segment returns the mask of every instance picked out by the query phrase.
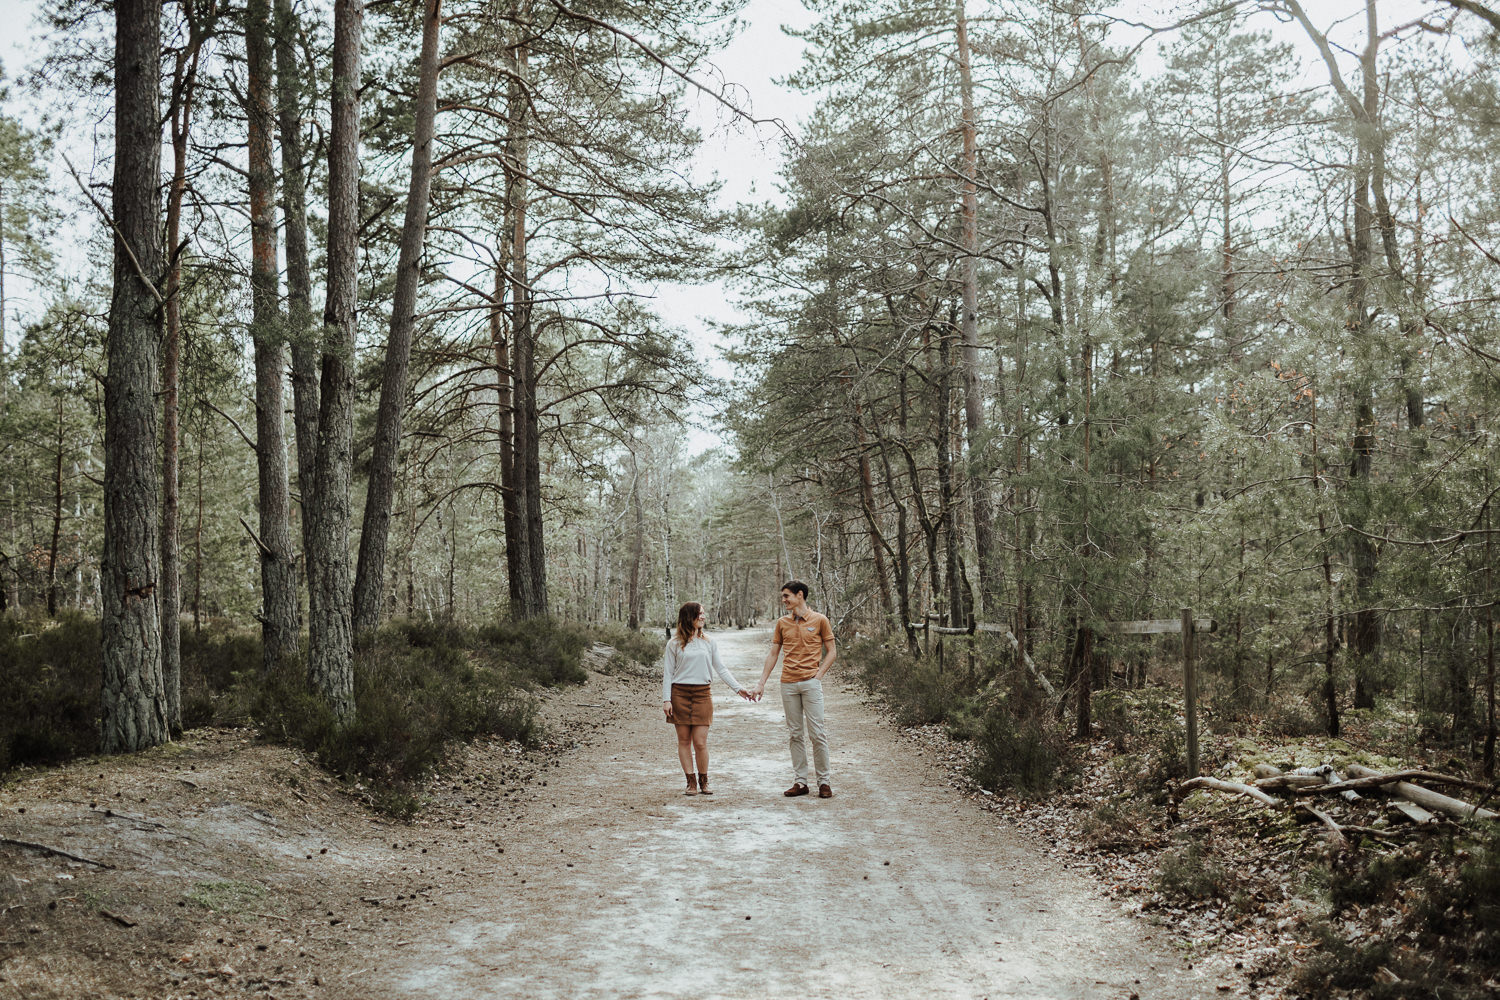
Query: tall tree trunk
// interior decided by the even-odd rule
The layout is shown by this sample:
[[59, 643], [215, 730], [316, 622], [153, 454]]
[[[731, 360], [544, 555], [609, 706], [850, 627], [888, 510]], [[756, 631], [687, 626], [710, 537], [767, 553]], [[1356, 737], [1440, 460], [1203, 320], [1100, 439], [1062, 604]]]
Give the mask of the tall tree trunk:
[[165, 338], [162, 351], [163, 411], [161, 574], [160, 609], [162, 621], [162, 660], [169, 729], [175, 735], [182, 731], [180, 632], [181, 592], [180, 547], [180, 443], [181, 255], [179, 247], [182, 207], [187, 187], [186, 162], [200, 52], [206, 35], [193, 2], [182, 5], [188, 28], [188, 40], [175, 59], [168, 116], [173, 159], [166, 211], [166, 241]]
[[1496, 664], [1494, 603], [1496, 596], [1494, 587], [1491, 522], [1490, 510], [1486, 506], [1485, 517], [1486, 534], [1484, 547], [1485, 581], [1488, 600], [1485, 617], [1486, 649], [1486, 688], [1485, 692], [1486, 722], [1482, 759], [1483, 772], [1486, 778], [1493, 781], [1495, 776], [1497, 728], [1496, 723]]
[[[515, 534], [506, 533], [513, 615], [525, 619], [547, 614], [544, 542], [542, 536], [539, 489], [540, 474], [532, 298], [528, 265], [529, 127], [527, 116], [530, 95], [527, 87], [528, 47], [520, 40], [510, 50], [511, 71], [508, 95], [507, 178], [506, 208], [510, 217], [509, 253], [511, 321], [511, 484], [506, 491], [513, 503]], [[524, 23], [530, 5], [520, 0], [512, 6], [517, 23]]]
[[[526, 602], [519, 611], [522, 618], [539, 618], [547, 614], [547, 580], [546, 543], [541, 515], [541, 457], [540, 424], [537, 412], [537, 339], [532, 308], [531, 280], [526, 255], [526, 204], [531, 141], [526, 113], [529, 97], [526, 82], [528, 51], [523, 41], [510, 50], [513, 63], [510, 96], [510, 159], [514, 166], [510, 179], [510, 210], [514, 221], [510, 265], [511, 341], [514, 347], [514, 467], [520, 515], [520, 527], [526, 539], [522, 551], [525, 556]], [[521, 15], [529, 14], [529, 4], [519, 3]]]
[[1090, 468], [1091, 453], [1092, 413], [1093, 344], [1086, 337], [1082, 350], [1080, 378], [1082, 378], [1084, 403], [1082, 427], [1083, 443], [1081, 515], [1081, 540], [1078, 549], [1082, 562], [1078, 593], [1080, 612], [1077, 631], [1076, 660], [1077, 677], [1076, 736], [1080, 739], [1088, 739], [1092, 736], [1091, 699], [1094, 683], [1094, 632], [1088, 621], [1093, 614], [1089, 582], [1091, 561], [1095, 554], [1090, 528], [1092, 487]]
[[262, 596], [263, 670], [268, 674], [277, 673], [297, 655], [299, 636], [295, 550], [290, 529], [290, 503], [283, 405], [285, 369], [284, 333], [279, 306], [279, 277], [276, 242], [273, 143], [272, 62], [269, 0], [249, 0], [246, 11], [248, 168], [252, 255], [251, 272], [252, 311], [251, 330], [256, 378], [256, 405], [259, 538]]
[[[1355, 389], [1356, 408], [1350, 486], [1358, 495], [1349, 507], [1356, 604], [1350, 645], [1355, 669], [1355, 708], [1374, 708], [1372, 671], [1381, 641], [1381, 620], [1374, 606], [1378, 554], [1373, 541], [1362, 532], [1369, 518], [1371, 499], [1370, 481], [1375, 445], [1375, 419], [1369, 375], [1362, 372]], [[1369, 202], [1372, 192], [1381, 206], [1380, 216], [1390, 218], [1383, 191], [1384, 147], [1378, 115], [1379, 98], [1376, 61], [1380, 39], [1373, 0], [1366, 0], [1367, 44], [1361, 58], [1363, 87], [1362, 116], [1355, 124], [1361, 150], [1356, 171], [1355, 226], [1355, 279], [1351, 284], [1351, 320], [1356, 340], [1370, 337], [1367, 296], [1373, 263], [1376, 217]], [[1392, 233], [1380, 225], [1389, 258], [1399, 275], [1399, 262]]]
[[65, 443], [64, 422], [64, 408], [62, 398], [58, 397], [56, 401], [57, 434], [55, 444], [54, 496], [52, 526], [48, 557], [47, 615], [55, 618], [58, 611], [58, 590], [57, 567], [61, 537], [63, 502], [63, 472]]
[[291, 0], [275, 0], [275, 48], [278, 124], [281, 142], [282, 181], [281, 188], [286, 250], [287, 332], [292, 362], [293, 405], [301, 531], [304, 556], [304, 576], [308, 577], [310, 618], [316, 597], [312, 584], [310, 562], [312, 517], [319, 416], [319, 373], [320, 353], [311, 302], [311, 270], [308, 246], [301, 94], [298, 82], [308, 74], [297, 58], [300, 27]]
[[885, 554], [888, 544], [880, 527], [875, 502], [872, 471], [869, 459], [867, 438], [860, 405], [857, 398], [854, 402], [854, 420], [860, 480], [860, 499], [869, 535], [873, 561], [873, 571], [876, 577], [882, 615], [888, 628], [894, 615], [890, 582], [885, 565]]
[[676, 621], [676, 607], [671, 550], [671, 524], [669, 506], [670, 491], [664, 487], [660, 495], [662, 520], [663, 602], [663, 619], [669, 628], [672, 622]]
[[439, 62], [439, 39], [442, 20], [441, 0], [424, 0], [423, 30], [414, 118], [414, 139], [410, 185], [399, 249], [392, 312], [362, 527], [354, 593], [354, 625], [357, 635], [373, 631], [380, 621], [384, 591], [384, 568], [408, 379], [422, 251], [428, 217]]
[[139, 750], [170, 739], [162, 669], [158, 604], [160, 503], [157, 457], [155, 400], [159, 387], [158, 359], [163, 329], [160, 169], [161, 124], [159, 86], [161, 5], [153, 0], [116, 0], [115, 87], [116, 91], [113, 223], [116, 230], [105, 383], [105, 507], [101, 635], [102, 686], [100, 747], [105, 753]]
[[996, 568], [993, 564], [993, 512], [988, 483], [990, 464], [986, 458], [987, 448], [983, 399], [979, 379], [979, 343], [977, 310], [979, 245], [977, 223], [977, 138], [971, 67], [971, 56], [964, 0], [957, 0], [956, 8], [962, 112], [961, 121], [963, 152], [962, 238], [964, 255], [962, 262], [962, 373], [967, 454], [965, 473], [972, 517], [979, 577], [979, 610], [984, 615], [991, 613], [995, 597]]
[[202, 420], [197, 439], [196, 501], [196, 519], [194, 533], [194, 586], [191, 604], [192, 608], [194, 633], [201, 632], [202, 616], [203, 538], [205, 505], [204, 494], [205, 450], [205, 434], [207, 427], [207, 420]]
[[962, 561], [959, 544], [959, 532], [953, 476], [950, 426], [952, 407], [951, 375], [953, 368], [950, 343], [954, 324], [949, 323], [938, 337], [938, 368], [934, 374], [937, 390], [934, 409], [934, 434], [939, 492], [939, 522], [944, 538], [944, 558], [946, 569], [944, 587], [948, 593], [946, 616], [949, 627], [962, 627], [968, 622], [962, 582]]
[[[642, 590], [640, 584], [644, 542], [644, 514], [639, 488], [639, 469], [634, 469], [630, 497], [634, 514], [631, 547], [631, 560], [627, 594], [628, 614], [627, 626], [632, 630], [638, 630], [642, 624], [643, 612]], [[635, 464], [635, 457], [632, 453], [632, 463]]]
[[[1288, 8], [1319, 49], [1336, 95], [1343, 101], [1353, 122], [1356, 145], [1352, 187], [1354, 213], [1346, 326], [1351, 341], [1359, 342], [1369, 338], [1369, 292], [1376, 224], [1371, 202], [1372, 186], [1379, 180], [1377, 196], [1383, 218], [1390, 218], [1383, 191], [1384, 141], [1378, 116], [1379, 96], [1376, 63], [1380, 42], [1374, 0], [1365, 3], [1367, 42], [1361, 56], [1362, 95], [1358, 95], [1345, 83], [1327, 38], [1313, 26], [1298, 0], [1288, 0]], [[1353, 382], [1354, 416], [1352, 432], [1353, 446], [1345, 505], [1355, 582], [1355, 605], [1351, 625], [1351, 660], [1355, 675], [1355, 708], [1374, 707], [1370, 670], [1380, 644], [1380, 618], [1373, 606], [1378, 554], [1371, 540], [1363, 533], [1369, 514], [1374, 435], [1373, 378], [1360, 361]], [[1388, 232], [1381, 226], [1389, 262], [1399, 271], [1393, 224]], [[1358, 358], [1361, 348], [1350, 352]]]
[[332, 110], [329, 153], [328, 273], [324, 325], [311, 549], [309, 553], [310, 587], [319, 593], [310, 622], [309, 682], [313, 690], [325, 697], [341, 720], [351, 720], [354, 713], [352, 656], [352, 597], [349, 550], [357, 290], [360, 103], [362, 0], [336, 0], [333, 48]]
[[1310, 427], [1312, 435], [1311, 450], [1312, 472], [1312, 486], [1316, 496], [1319, 535], [1322, 552], [1321, 564], [1324, 588], [1324, 675], [1323, 694], [1325, 703], [1328, 735], [1334, 737], [1339, 736], [1341, 727], [1337, 695], [1336, 672], [1336, 655], [1337, 651], [1335, 591], [1332, 571], [1331, 544], [1321, 494], [1324, 488], [1319, 447], [1320, 430], [1317, 415], [1317, 397], [1315, 393], [1308, 398], [1311, 411]]
[[493, 300], [489, 315], [491, 336], [496, 362], [498, 403], [502, 517], [506, 544], [507, 583], [512, 617], [522, 618], [529, 603], [529, 558], [526, 553], [527, 535], [523, 526], [521, 488], [517, 480], [515, 441], [514, 367], [511, 360], [510, 345], [504, 323], [504, 304], [506, 297], [506, 269], [509, 263], [512, 237], [508, 231], [502, 242], [501, 259], [496, 268]]

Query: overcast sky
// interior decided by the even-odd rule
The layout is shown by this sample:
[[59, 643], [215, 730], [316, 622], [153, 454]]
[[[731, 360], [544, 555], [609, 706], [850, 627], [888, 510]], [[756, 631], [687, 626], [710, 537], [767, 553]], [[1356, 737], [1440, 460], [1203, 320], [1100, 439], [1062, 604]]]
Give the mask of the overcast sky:
[[[776, 83], [800, 64], [801, 42], [785, 35], [783, 25], [806, 26], [812, 19], [799, 0], [749, 0], [742, 15], [747, 29], [713, 60], [722, 77], [704, 77], [705, 84], [733, 83], [732, 97], [759, 118], [780, 118], [796, 134], [814, 102]], [[705, 95], [689, 96], [689, 110], [707, 138], [692, 166], [696, 178], [718, 177], [723, 183], [722, 199], [727, 208], [741, 201], [758, 202], [777, 198], [776, 179], [782, 160], [781, 132], [772, 126], [749, 127], [733, 120], [724, 109]], [[739, 319], [724, 288], [714, 285], [668, 285], [652, 288], [655, 308], [673, 325], [685, 330], [698, 352], [701, 365], [721, 377], [729, 373], [719, 359], [712, 324]], [[0, 0], [0, 54], [7, 80], [14, 80], [36, 54], [32, 21], [38, 0]], [[1307, 5], [1312, 15], [1326, 25], [1341, 14], [1349, 15], [1340, 29], [1353, 42], [1363, 34], [1362, 0], [1312, 0]], [[1272, 27], [1302, 52], [1312, 85], [1327, 82], [1311, 46], [1295, 25], [1276, 26], [1268, 16], [1256, 18], [1257, 26]], [[1382, 28], [1399, 22], [1418, 12], [1448, 9], [1430, 0], [1379, 0]], [[1140, 20], [1164, 21], [1196, 5], [1185, 0], [1126, 0], [1138, 7]], [[36, 305], [21, 287], [7, 288], [9, 313], [27, 315]], [[1148, 72], [1153, 61], [1148, 55], [1143, 61]]]

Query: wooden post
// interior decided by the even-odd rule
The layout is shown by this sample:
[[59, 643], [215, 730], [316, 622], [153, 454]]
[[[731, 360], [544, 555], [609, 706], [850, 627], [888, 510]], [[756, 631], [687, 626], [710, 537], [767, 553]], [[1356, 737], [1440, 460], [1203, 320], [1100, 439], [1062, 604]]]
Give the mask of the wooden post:
[[1197, 715], [1197, 698], [1195, 656], [1195, 631], [1191, 608], [1183, 608], [1181, 612], [1183, 653], [1188, 775], [1189, 779], [1199, 776], [1199, 757]]

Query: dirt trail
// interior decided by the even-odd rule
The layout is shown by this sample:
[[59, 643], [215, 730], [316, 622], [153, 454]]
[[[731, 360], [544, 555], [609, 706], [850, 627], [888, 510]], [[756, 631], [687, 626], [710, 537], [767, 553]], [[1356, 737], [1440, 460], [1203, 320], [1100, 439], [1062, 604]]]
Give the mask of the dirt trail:
[[[376, 817], [288, 748], [257, 743], [249, 731], [205, 730], [143, 754], [93, 759], [17, 774], [0, 794], [0, 904], [0, 999], [67, 1000], [82, 996], [190, 999], [219, 996], [306, 1000], [626, 998], [936, 997], [1200, 998], [1246, 987], [1220, 956], [1189, 966], [1166, 932], [1125, 916], [1092, 884], [951, 788], [942, 761], [886, 723], [835, 675], [827, 685], [835, 798], [781, 796], [791, 777], [778, 691], [751, 706], [719, 686], [712, 740], [714, 796], [683, 797], [672, 731], [659, 716], [659, 677], [596, 650], [587, 685], [542, 693], [550, 737], [539, 751], [491, 740], [470, 745], [427, 787], [427, 805], [412, 825]], [[768, 632], [752, 630], [719, 636], [727, 660], [744, 683], [757, 679]], [[61, 848], [89, 863], [20, 846], [29, 843]]]
[[[371, 997], [931, 997], [1201, 997], [1215, 993], [1215, 982], [1190, 969], [1148, 926], [1124, 917], [1087, 882], [1057, 865], [965, 801], [843, 684], [828, 684], [834, 799], [782, 797], [791, 776], [775, 682], [757, 706], [732, 698], [720, 684], [711, 743], [715, 796], [682, 796], [671, 731], [656, 714], [657, 692], [642, 683], [636, 705], [621, 705], [618, 722], [548, 773], [550, 808], [535, 810], [507, 834], [503, 868], [401, 928], [409, 942], [398, 960], [358, 979]], [[725, 659], [743, 682], [755, 680], [768, 638], [764, 630], [720, 634]]]

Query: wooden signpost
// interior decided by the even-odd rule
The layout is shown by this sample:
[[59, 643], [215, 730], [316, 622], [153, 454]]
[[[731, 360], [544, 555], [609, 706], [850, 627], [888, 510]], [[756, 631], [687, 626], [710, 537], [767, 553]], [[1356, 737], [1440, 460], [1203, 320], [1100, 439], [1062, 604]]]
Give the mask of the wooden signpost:
[[1197, 714], [1196, 634], [1216, 632], [1217, 624], [1213, 619], [1194, 619], [1190, 608], [1183, 608], [1179, 619], [1162, 619], [1114, 622], [1102, 624], [1098, 631], [1115, 634], [1149, 634], [1182, 633], [1182, 642], [1188, 777], [1197, 777], [1199, 773], [1199, 756]]
[[[1127, 635], [1182, 633], [1182, 644], [1188, 778], [1197, 777], [1199, 773], [1199, 759], [1197, 709], [1196, 634], [1217, 631], [1217, 622], [1211, 619], [1193, 617], [1191, 608], [1183, 608], [1179, 619], [1153, 619], [1102, 623], [1097, 627], [1100, 633]], [[1023, 664], [1049, 695], [1054, 696], [1055, 690], [1006, 626], [976, 622], [971, 628], [943, 627], [931, 624], [938, 616], [927, 614], [922, 622], [910, 624], [912, 628], [924, 630], [924, 652], [928, 634], [973, 636], [977, 631], [998, 634], [1007, 639]]]

